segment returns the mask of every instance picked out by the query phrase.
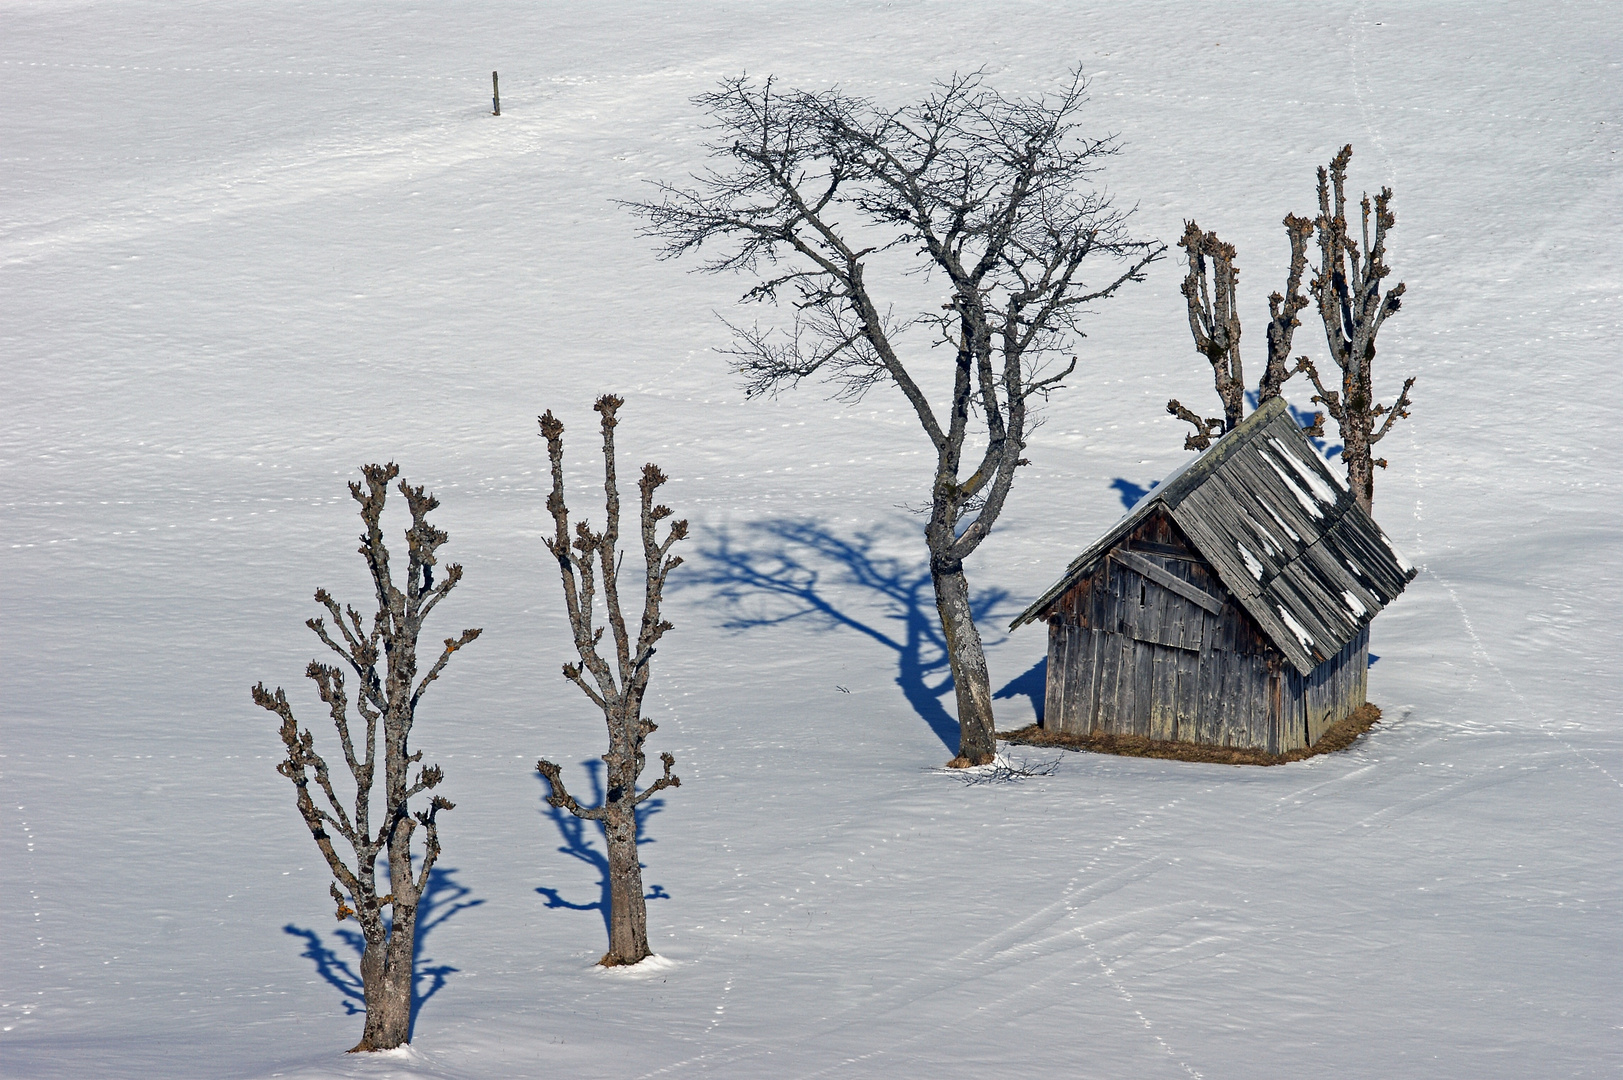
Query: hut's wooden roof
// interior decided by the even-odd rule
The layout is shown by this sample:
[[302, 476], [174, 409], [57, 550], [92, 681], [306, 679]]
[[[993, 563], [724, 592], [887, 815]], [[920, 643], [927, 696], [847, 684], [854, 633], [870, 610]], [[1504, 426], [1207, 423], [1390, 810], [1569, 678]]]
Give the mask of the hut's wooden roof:
[[1077, 581], [1090, 574], [1127, 533], [1159, 508], [1169, 515], [1276, 646], [1304, 676], [1334, 655], [1403, 590], [1416, 571], [1354, 500], [1346, 486], [1307, 441], [1280, 397], [1259, 408], [1211, 447], [1147, 494], [1110, 530], [1074, 560], [1060, 579], [1011, 624], [1011, 629], [1036, 620]]

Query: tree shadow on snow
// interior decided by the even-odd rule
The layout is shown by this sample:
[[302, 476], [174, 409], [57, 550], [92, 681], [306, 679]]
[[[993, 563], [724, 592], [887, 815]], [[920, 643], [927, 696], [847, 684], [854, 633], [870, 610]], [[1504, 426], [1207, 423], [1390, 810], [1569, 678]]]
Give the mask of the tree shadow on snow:
[[[957, 751], [960, 725], [940, 700], [954, 690], [927, 564], [881, 554], [878, 531], [859, 533], [847, 540], [810, 521], [776, 520], [752, 523], [739, 530], [719, 529], [684, 582], [688, 586], [709, 586], [727, 614], [722, 627], [738, 632], [803, 620], [822, 630], [854, 630], [896, 654], [897, 683], [908, 703], [949, 751]], [[844, 598], [861, 589], [883, 601], [882, 619], [867, 623], [841, 606]], [[1009, 597], [1006, 589], [975, 590], [971, 608], [979, 626], [991, 610]]]
[[[578, 911], [598, 910], [604, 923], [605, 933], [609, 932], [611, 887], [606, 847], [599, 848], [594, 839], [602, 835], [602, 823], [579, 818], [561, 808], [544, 803], [541, 811], [549, 817], [564, 843], [557, 850], [588, 865], [599, 874], [599, 897], [594, 902], [578, 903], [564, 899], [557, 888], [542, 886], [533, 890], [545, 898], [549, 909], [561, 908]], [[637, 807], [637, 840], [639, 847], [656, 842], [645, 832], [648, 819], [664, 808], [664, 798], [654, 797]], [[601, 759], [591, 758], [581, 763], [588, 774], [593, 796], [584, 804], [593, 806], [602, 804], [605, 765]], [[670, 896], [661, 885], [653, 884], [644, 895], [646, 900], [666, 899]], [[550, 794], [550, 784], [538, 773], [536, 778], [545, 788], [544, 798]]]
[[1110, 487], [1116, 491], [1124, 507], [1129, 510], [1133, 507], [1152, 490], [1159, 485], [1159, 481], [1152, 481], [1146, 486], [1140, 485], [1129, 480], [1124, 477], [1118, 477], [1111, 480]]
[[[418, 909], [418, 921], [414, 949], [413, 990], [411, 1029], [413, 1033], [420, 1008], [446, 984], [448, 975], [460, 969], [447, 964], [424, 966], [423, 945], [430, 934], [458, 912], [484, 904], [484, 899], [465, 899], [472, 890], [454, 880], [457, 869], [436, 866], [431, 872]], [[313, 962], [319, 976], [340, 991], [347, 1016], [365, 1013], [365, 1002], [362, 981], [358, 972], [359, 959], [365, 947], [362, 933], [345, 924], [332, 932], [354, 959], [341, 955], [326, 943], [317, 931], [290, 924], [284, 926], [284, 933], [301, 939], [305, 946], [303, 956]]]

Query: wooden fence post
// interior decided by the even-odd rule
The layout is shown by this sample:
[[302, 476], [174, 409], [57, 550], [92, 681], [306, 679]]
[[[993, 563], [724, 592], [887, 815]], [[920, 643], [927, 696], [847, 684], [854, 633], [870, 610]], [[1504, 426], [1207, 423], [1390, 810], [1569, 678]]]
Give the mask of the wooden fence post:
[[493, 96], [492, 100], [493, 108], [493, 115], [497, 116], [501, 115], [499, 96], [498, 73], [495, 71], [492, 72], [492, 82]]

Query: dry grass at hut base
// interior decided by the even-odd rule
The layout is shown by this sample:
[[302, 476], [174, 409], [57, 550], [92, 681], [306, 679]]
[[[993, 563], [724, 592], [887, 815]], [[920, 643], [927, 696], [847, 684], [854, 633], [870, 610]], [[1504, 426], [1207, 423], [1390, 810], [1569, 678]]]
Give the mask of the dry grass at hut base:
[[1302, 760], [1314, 756], [1346, 749], [1380, 720], [1381, 712], [1377, 706], [1367, 703], [1329, 728], [1312, 747], [1275, 755], [1249, 748], [1220, 747], [1172, 741], [1160, 741], [1141, 736], [1125, 736], [1102, 733], [1078, 734], [1047, 731], [1034, 724], [1014, 731], [998, 733], [997, 738], [1014, 744], [1050, 747], [1109, 754], [1224, 764], [1269, 766]]

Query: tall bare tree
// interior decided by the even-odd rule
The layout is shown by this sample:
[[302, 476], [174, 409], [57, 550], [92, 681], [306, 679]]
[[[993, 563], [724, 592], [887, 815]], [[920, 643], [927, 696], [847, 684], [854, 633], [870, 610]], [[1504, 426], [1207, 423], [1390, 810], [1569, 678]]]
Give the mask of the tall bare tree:
[[[672, 515], [668, 507], [654, 503], [656, 490], [668, 480], [655, 464], [644, 464], [640, 481], [640, 531], [645, 565], [642, 614], [634, 639], [622, 612], [619, 590], [620, 555], [618, 551], [620, 503], [617, 485], [614, 431], [623, 398], [605, 394], [594, 406], [601, 417], [605, 479], [605, 526], [594, 533], [584, 521], [575, 523], [572, 542], [562, 469], [562, 424], [549, 411], [538, 420], [549, 454], [553, 484], [547, 503], [556, 531], [545, 543], [559, 565], [569, 621], [580, 663], [564, 664], [563, 673], [603, 712], [609, 736], [603, 801], [596, 807], [583, 806], [566, 791], [559, 765], [542, 758], [535, 767], [550, 782], [549, 804], [602, 825], [607, 847], [610, 890], [609, 949], [599, 962], [605, 966], [635, 964], [650, 955], [638, 843], [637, 808], [660, 790], [681, 785], [670, 753], [661, 753], [664, 774], [639, 793], [636, 786], [645, 764], [644, 743], [658, 727], [641, 713], [656, 644], [673, 626], [660, 615], [665, 578], [683, 559], [669, 554], [671, 547], [687, 535], [687, 521], [674, 521], [660, 540], [656, 523]], [[605, 616], [613, 640], [613, 665], [597, 650], [605, 628], [594, 624], [599, 580]]]
[[[686, 186], [660, 184], [661, 201], [634, 205], [671, 258], [714, 243], [722, 248], [703, 270], [740, 272], [758, 279], [744, 300], [787, 304], [790, 320], [775, 329], [734, 326], [733, 358], [749, 394], [774, 393], [813, 375], [832, 381], [848, 401], [883, 383], [896, 387], [912, 407], [936, 454], [925, 539], [956, 692], [961, 744], [953, 765], [984, 765], [996, 752], [990, 683], [982, 643], [972, 616], [963, 562], [984, 541], [1003, 509], [1026, 443], [1031, 399], [1048, 395], [1075, 369], [1074, 347], [1086, 306], [1136, 279], [1165, 248], [1129, 238], [1123, 213], [1090, 182], [1116, 143], [1080, 137], [1074, 124], [1086, 97], [1080, 70], [1057, 95], [1034, 98], [1006, 96], [987, 86], [980, 72], [943, 82], [920, 103], [890, 109], [837, 90], [802, 92], [737, 77], [695, 100], [715, 120], [712, 156], [724, 162]], [[936, 301], [910, 314], [899, 314], [890, 299], [908, 277], [939, 275], [943, 290]], [[952, 356], [944, 406], [933, 402], [925, 377], [935, 347]], [[918, 326], [928, 340], [909, 346], [903, 332]], [[1103, 262], [1112, 267], [1101, 282], [1083, 272]]]
[[1385, 458], [1373, 458], [1373, 446], [1385, 437], [1397, 419], [1407, 417], [1414, 377], [1406, 379], [1396, 401], [1389, 407], [1375, 402], [1372, 374], [1376, 337], [1386, 318], [1400, 309], [1405, 286], [1402, 282], [1383, 292], [1382, 282], [1391, 272], [1385, 261], [1386, 234], [1397, 222], [1389, 207], [1393, 191], [1384, 186], [1373, 201], [1374, 233], [1371, 237], [1372, 202], [1367, 194], [1362, 198], [1361, 243], [1351, 237], [1345, 213], [1344, 176], [1353, 150], [1349, 144], [1318, 172], [1319, 214], [1314, 223], [1321, 255], [1320, 267], [1310, 286], [1324, 325], [1330, 358], [1341, 371], [1340, 390], [1327, 389], [1316, 366], [1305, 356], [1298, 361], [1298, 370], [1306, 371], [1317, 392], [1312, 401], [1322, 404], [1339, 425], [1349, 487], [1360, 506], [1369, 512], [1373, 499], [1373, 468], [1388, 466]]
[[[426, 521], [439, 502], [420, 487], [398, 484], [413, 519], [406, 532], [409, 554], [404, 591], [395, 584], [380, 522], [390, 482], [399, 475], [396, 464], [363, 466], [364, 483], [349, 483], [365, 526], [360, 548], [375, 586], [377, 609], [368, 624], [353, 606], [343, 607], [322, 588], [314, 598], [332, 616], [336, 640], [320, 616], [306, 623], [356, 676], [356, 710], [365, 728], [358, 747], [351, 726], [343, 667], [311, 662], [306, 670], [333, 722], [356, 793], [348, 811], [309, 729], [300, 732], [284, 690], [267, 691], [262, 682], [251, 690], [255, 703], [277, 715], [287, 758], [276, 767], [295, 786], [297, 807], [335, 879], [330, 888], [338, 920], [356, 919], [365, 943], [360, 964], [366, 1012], [363, 1036], [351, 1052], [392, 1049], [409, 1041], [418, 908], [440, 851], [436, 815], [454, 806], [440, 795], [431, 796], [426, 809], [412, 811], [410, 800], [440, 785], [444, 772], [436, 765], [423, 766], [413, 781], [409, 771], [424, 755], [407, 749], [416, 709], [425, 691], [439, 677], [453, 653], [479, 636], [478, 628], [444, 640], [441, 656], [419, 681], [416, 644], [425, 619], [462, 578], [462, 566], [453, 563], [435, 584], [436, 551], [449, 537]], [[380, 804], [373, 805], [380, 726], [385, 780]], [[426, 830], [422, 860], [414, 875], [412, 837], [419, 824]], [[388, 892], [379, 896], [376, 870], [380, 853], [388, 856]], [[348, 861], [332, 842], [334, 833], [351, 847]], [[381, 820], [373, 831], [374, 808]]]
[[[1220, 240], [1214, 232], [1203, 232], [1194, 221], [1187, 221], [1179, 246], [1185, 249], [1189, 268], [1181, 287], [1187, 303], [1189, 323], [1197, 350], [1205, 356], [1213, 367], [1215, 388], [1224, 410], [1223, 418], [1203, 418], [1174, 398], [1167, 403], [1167, 412], [1193, 425], [1194, 432], [1186, 436], [1185, 449], [1202, 450], [1210, 445], [1213, 437], [1233, 429], [1244, 416], [1245, 386], [1240, 350], [1241, 324], [1236, 299], [1237, 268], [1235, 247]], [[1285, 293], [1275, 292], [1269, 296], [1270, 316], [1266, 332], [1267, 362], [1257, 388], [1257, 406], [1277, 396], [1294, 370], [1287, 366], [1294, 330], [1300, 324], [1297, 314], [1309, 303], [1300, 286], [1306, 263], [1306, 241], [1312, 234], [1313, 222], [1288, 214], [1283, 221], [1292, 248]]]

